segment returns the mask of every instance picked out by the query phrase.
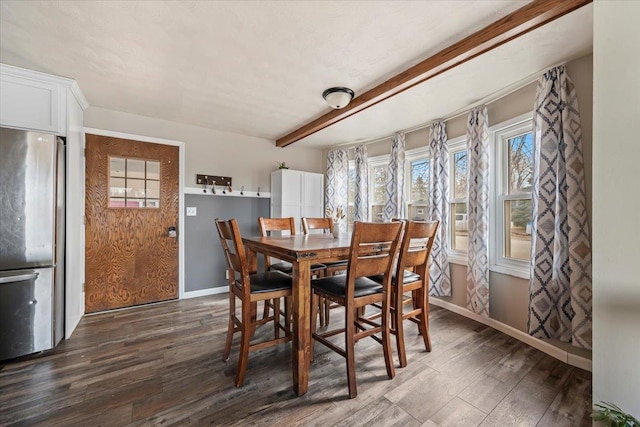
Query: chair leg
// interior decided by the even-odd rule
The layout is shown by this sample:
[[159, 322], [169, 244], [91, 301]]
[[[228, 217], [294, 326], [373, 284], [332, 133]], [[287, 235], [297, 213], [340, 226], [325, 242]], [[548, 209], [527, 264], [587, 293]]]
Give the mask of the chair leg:
[[392, 353], [391, 346], [389, 322], [390, 318], [390, 297], [388, 294], [383, 301], [382, 310], [381, 327], [382, 325], [382, 342], [385, 361], [386, 368], [387, 372], [389, 378], [394, 378], [395, 374], [395, 369], [393, 363]]
[[322, 300], [322, 309], [324, 312], [324, 326], [328, 325], [330, 321], [330, 317], [331, 301], [324, 298]]
[[406, 351], [404, 338], [403, 317], [403, 294], [399, 289], [394, 293], [395, 301], [394, 299], [395, 309], [393, 315], [393, 321], [395, 329], [397, 351], [398, 353], [400, 367], [407, 367], [407, 362]]
[[316, 294], [312, 292], [311, 299], [311, 306], [310, 327], [311, 337], [310, 344], [311, 348], [310, 349], [310, 361], [313, 362], [314, 358], [315, 340], [312, 335], [316, 332], [317, 326], [318, 306], [319, 302], [322, 298]]
[[263, 312], [262, 319], [264, 319], [268, 317], [269, 316], [270, 308], [270, 300], [265, 300], [263, 304]]
[[431, 351], [431, 343], [429, 331], [429, 315], [428, 294], [425, 290], [421, 289], [417, 291], [420, 305], [421, 313], [419, 316], [419, 329], [424, 341], [426, 351], [429, 352]]
[[235, 302], [235, 296], [231, 290], [229, 292], [229, 318], [228, 327], [223, 356], [223, 360], [226, 361], [229, 359], [232, 342], [234, 330]]
[[357, 389], [355, 369], [355, 336], [354, 311], [356, 310], [345, 308], [345, 340], [346, 362], [349, 396], [351, 398], [357, 397]]
[[326, 319], [327, 311], [325, 307], [328, 301], [324, 298], [323, 297], [319, 297], [317, 301], [319, 306], [319, 312], [320, 322], [320, 326], [322, 327], [327, 326], [328, 323], [327, 323]]
[[235, 384], [238, 388], [242, 386], [244, 381], [248, 360], [250, 338], [251, 336], [250, 331], [252, 326], [251, 323], [251, 313], [248, 313], [248, 308], [243, 305], [243, 309], [241, 333], [241, 343], [239, 355], [238, 368], [237, 370]]
[[273, 300], [274, 306], [274, 336], [277, 340], [280, 336], [279, 320], [280, 318], [280, 298], [278, 298]]

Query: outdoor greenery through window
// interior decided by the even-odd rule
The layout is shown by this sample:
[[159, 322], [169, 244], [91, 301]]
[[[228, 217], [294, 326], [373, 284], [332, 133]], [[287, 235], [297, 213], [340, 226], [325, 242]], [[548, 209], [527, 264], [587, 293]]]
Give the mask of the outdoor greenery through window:
[[374, 163], [372, 162], [370, 166], [370, 173], [369, 173], [371, 193], [370, 198], [370, 213], [372, 222], [384, 222], [384, 209], [387, 174], [387, 164]]
[[458, 251], [462, 251], [466, 252], [468, 248], [468, 224], [467, 205], [468, 183], [468, 153], [465, 141], [462, 145], [462, 149], [452, 149], [451, 160], [451, 166], [452, 170], [451, 177], [451, 198], [450, 202], [451, 226], [451, 248]]
[[506, 174], [506, 186], [503, 178], [503, 187], [501, 197], [503, 213], [504, 235], [503, 257], [529, 261], [531, 252], [532, 190], [533, 164], [533, 134], [529, 131], [522, 132], [522, 128], [517, 128], [510, 132], [500, 134], [503, 153], [503, 167]]
[[409, 160], [409, 180], [408, 178], [409, 190], [408, 206], [407, 213], [409, 219], [414, 220], [426, 221], [428, 219], [429, 211], [430, 175], [430, 159], [423, 157], [413, 160]]

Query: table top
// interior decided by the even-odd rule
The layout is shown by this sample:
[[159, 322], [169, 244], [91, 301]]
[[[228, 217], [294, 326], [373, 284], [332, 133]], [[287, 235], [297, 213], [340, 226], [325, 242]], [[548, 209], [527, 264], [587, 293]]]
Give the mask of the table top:
[[327, 260], [336, 259], [345, 259], [349, 251], [351, 240], [351, 236], [347, 233], [342, 233], [339, 238], [335, 238], [330, 234], [318, 234], [300, 235], [279, 237], [269, 236], [263, 236], [247, 237], [243, 238], [243, 243], [250, 249], [260, 252], [266, 252], [281, 259], [289, 261], [298, 261], [302, 259], [310, 259], [314, 260], [319, 259]]

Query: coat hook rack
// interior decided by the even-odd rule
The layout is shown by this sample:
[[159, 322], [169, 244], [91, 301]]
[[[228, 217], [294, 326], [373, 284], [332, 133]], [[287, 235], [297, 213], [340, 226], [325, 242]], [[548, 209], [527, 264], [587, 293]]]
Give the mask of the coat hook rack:
[[219, 176], [198, 174], [196, 176], [196, 183], [199, 185], [209, 185], [225, 187], [229, 188], [229, 192], [231, 192], [232, 181], [232, 177]]

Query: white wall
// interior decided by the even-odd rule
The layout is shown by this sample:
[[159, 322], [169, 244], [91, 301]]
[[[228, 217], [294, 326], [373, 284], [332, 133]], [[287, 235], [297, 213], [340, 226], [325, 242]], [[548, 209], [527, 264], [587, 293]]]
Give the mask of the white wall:
[[593, 374], [593, 402], [609, 401], [640, 418], [640, 275], [637, 268], [640, 257], [640, 229], [637, 223], [640, 210], [640, 180], [639, 176], [640, 140], [637, 129], [640, 118], [640, 32], [637, 27], [640, 14], [640, 2], [628, 1], [596, 1], [594, 7], [594, 112], [593, 181], [593, 286], [594, 296], [593, 323], [594, 327]]
[[270, 172], [277, 169], [276, 161], [284, 161], [293, 169], [315, 172], [323, 172], [321, 151], [315, 149], [295, 147], [277, 148], [271, 140], [247, 136], [132, 114], [94, 107], [90, 107], [85, 113], [84, 124], [87, 127], [180, 141], [185, 141], [185, 187], [196, 187], [195, 174], [207, 174], [233, 177], [233, 188], [239, 190], [243, 184], [246, 191], [256, 191], [258, 185], [263, 192], [268, 192], [270, 185]]

